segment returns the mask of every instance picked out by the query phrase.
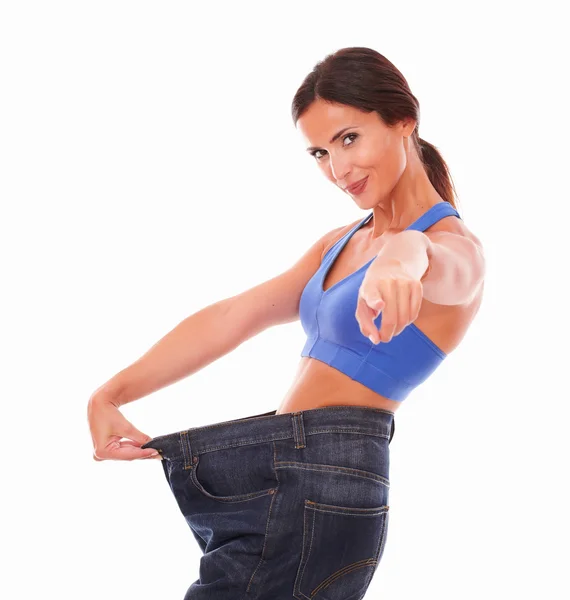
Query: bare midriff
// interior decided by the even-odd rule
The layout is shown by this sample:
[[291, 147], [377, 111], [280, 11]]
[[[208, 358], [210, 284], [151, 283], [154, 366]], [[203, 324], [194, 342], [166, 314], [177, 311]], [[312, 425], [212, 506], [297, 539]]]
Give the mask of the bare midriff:
[[395, 412], [401, 403], [381, 396], [338, 370], [317, 359], [306, 357], [302, 357], [299, 364], [293, 385], [284, 398], [276, 414], [287, 413], [335, 405], [352, 405], [373, 407]]
[[[347, 375], [323, 362], [310, 357], [301, 357], [293, 382], [280, 404], [276, 414], [287, 413], [334, 405], [349, 405], [373, 407], [396, 412], [404, 401], [396, 401], [381, 395], [352, 379]], [[419, 316], [413, 323], [435, 344], [447, 355], [460, 343], [477, 312], [481, 301], [482, 290], [468, 305], [455, 306], [439, 305], [423, 300]]]
[[[336, 405], [366, 406], [396, 412], [403, 403], [381, 395], [333, 367], [317, 359], [302, 356], [292, 384], [277, 409], [276, 414], [287, 413]], [[446, 355], [453, 351], [459, 344], [480, 307], [483, 291], [482, 285], [477, 294], [468, 303], [461, 305], [446, 305], [436, 304], [423, 299], [418, 316], [414, 321], [414, 325]], [[335, 261], [326, 278], [326, 284], [323, 289], [327, 290], [363, 264], [363, 260], [367, 258], [362, 251], [358, 252], [358, 236], [364, 233], [364, 228], [353, 236]], [[430, 229], [463, 231], [464, 225], [454, 217], [446, 217]]]

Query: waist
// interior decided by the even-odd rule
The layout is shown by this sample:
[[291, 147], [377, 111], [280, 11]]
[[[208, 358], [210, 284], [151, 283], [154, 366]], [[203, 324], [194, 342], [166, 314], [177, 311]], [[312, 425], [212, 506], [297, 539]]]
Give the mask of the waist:
[[299, 364], [294, 380], [279, 407], [277, 414], [306, 410], [322, 407], [339, 405], [362, 406], [384, 410], [394, 413], [401, 406], [402, 402], [393, 400], [381, 395], [336, 369], [317, 359], [310, 357], [302, 357]]
[[[166, 460], [184, 461], [190, 469], [194, 456], [222, 448], [229, 448], [278, 440], [295, 439], [301, 430], [304, 437], [325, 432], [344, 432], [363, 433], [391, 439], [394, 429], [394, 414], [388, 411], [366, 407], [342, 406], [335, 406], [287, 414], [279, 414], [274, 410], [266, 413], [189, 429], [156, 437], [145, 444], [141, 448], [156, 448]], [[301, 421], [302, 428], [298, 429]]]
[[308, 337], [300, 356], [317, 359], [339, 371], [381, 396], [397, 401], [403, 401], [411, 391], [431, 375], [444, 359], [444, 354], [435, 352], [433, 348], [424, 343], [417, 343], [414, 332], [406, 334], [412, 327], [408, 327], [398, 336], [385, 345], [360, 345], [358, 349], [351, 349], [338, 342], [316, 336]]

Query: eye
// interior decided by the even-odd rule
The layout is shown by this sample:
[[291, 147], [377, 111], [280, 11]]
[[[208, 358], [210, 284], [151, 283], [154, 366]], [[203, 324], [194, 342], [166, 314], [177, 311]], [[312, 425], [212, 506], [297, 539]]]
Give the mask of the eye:
[[[358, 136], [359, 135], [355, 133], [351, 133], [346, 135], [343, 137], [343, 142], [348, 138], [354, 137], [355, 140]], [[323, 157], [321, 156], [317, 156], [317, 152], [321, 152], [321, 150], [316, 150], [312, 152], [311, 151], [311, 155], [317, 159], [317, 161], [321, 159]], [[346, 147], [346, 144], [342, 143], [344, 144], [342, 145]], [[347, 145], [352, 145], [352, 140], [350, 144]]]

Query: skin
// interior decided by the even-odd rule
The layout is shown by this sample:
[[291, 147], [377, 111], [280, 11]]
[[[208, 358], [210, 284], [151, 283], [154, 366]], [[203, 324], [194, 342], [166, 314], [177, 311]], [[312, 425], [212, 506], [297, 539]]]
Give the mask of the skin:
[[[350, 239], [327, 274], [324, 284], [326, 290], [376, 256], [367, 271], [359, 291], [356, 317], [362, 333], [375, 343], [388, 342], [412, 322], [447, 354], [458, 345], [479, 307], [481, 301], [483, 261], [474, 259], [474, 249], [481, 244], [460, 219], [453, 216], [443, 218], [424, 232], [402, 231], [431, 207], [443, 200], [430, 181], [411, 138], [417, 123], [411, 118], [389, 128], [376, 112], [367, 113], [350, 106], [330, 103], [318, 98], [299, 119], [297, 125], [305, 145], [323, 174], [332, 184], [342, 189], [368, 176], [366, 189], [356, 196], [346, 192], [360, 209], [373, 213], [373, 218]], [[302, 357], [292, 386], [281, 402], [278, 414], [337, 404], [370, 406], [395, 412], [403, 403], [383, 397], [325, 364], [308, 357]], [[455, 291], [462, 286], [470, 289], [464, 300], [448, 306], [426, 300], [425, 293], [429, 288], [432, 299], [439, 297], [463, 297]], [[377, 331], [373, 324], [380, 311], [384, 311], [381, 330]], [[324, 252], [350, 228], [351, 224], [333, 237]], [[333, 135], [346, 128], [342, 135], [331, 142]]]
[[[468, 272], [472, 257], [466, 254], [460, 267], [449, 269], [445, 263], [457, 260], [465, 248], [457, 241], [468, 239], [480, 243], [457, 217], [445, 217], [429, 228], [430, 233], [402, 231], [433, 205], [443, 200], [432, 185], [410, 139], [416, 125], [415, 121], [409, 120], [392, 127], [386, 126], [375, 112], [365, 113], [352, 107], [316, 100], [297, 123], [306, 145], [320, 148], [314, 160], [329, 181], [342, 189], [364, 177], [369, 177], [365, 192], [350, 198], [364, 211], [373, 210], [373, 218], [352, 237], [328, 272], [324, 286], [326, 290], [376, 256], [368, 270], [360, 289], [356, 316], [363, 334], [372, 335], [374, 343], [387, 342], [412, 322], [447, 354], [458, 345], [480, 305], [483, 286], [467, 301], [449, 306], [426, 300], [425, 294], [431, 282], [433, 289], [448, 285], [439, 296], [450, 297], [455, 277], [449, 277], [444, 281], [446, 273]], [[292, 386], [282, 401], [277, 414], [337, 404], [367, 406], [396, 411], [402, 403], [383, 397], [320, 361], [302, 357]], [[105, 385], [93, 394], [88, 405], [88, 419], [94, 447], [93, 460], [130, 460], [150, 458], [154, 450], [139, 447], [153, 438], [139, 430], [121, 414], [117, 394]], [[445, 256], [443, 244], [430, 247], [426, 235], [435, 238], [457, 233]], [[324, 249], [322, 254], [351, 227], [354, 223], [338, 231]], [[384, 310], [381, 332], [374, 330], [373, 322], [380, 310]], [[351, 127], [333, 142], [329, 142], [332, 136], [345, 127]], [[327, 400], [319, 405], [321, 397]]]
[[[318, 98], [296, 123], [307, 147], [317, 147], [322, 150], [316, 152], [315, 161], [327, 179], [342, 189], [368, 175], [367, 188], [363, 194], [351, 197], [358, 207], [366, 211], [373, 210], [372, 226], [366, 229], [363, 242], [370, 246], [374, 245], [382, 235], [384, 239], [402, 230], [425, 211], [425, 208], [443, 200], [432, 185], [410, 138], [417, 124], [413, 119], [390, 128], [384, 123], [376, 112], [365, 113], [353, 107], [328, 103]], [[331, 144], [329, 140], [335, 132], [350, 126], [349, 130]]]
[[152, 439], [152, 437], [142, 432], [123, 416], [114, 396], [101, 389], [95, 391], [89, 400], [87, 414], [90, 431], [94, 448], [98, 448], [98, 455], [94, 450], [93, 458], [96, 462], [110, 459], [117, 460], [154, 459], [162, 460], [162, 456], [153, 449], [142, 449], [139, 447]]
[[[434, 204], [441, 201], [427, 175], [410, 137], [417, 123], [412, 119], [388, 128], [376, 112], [367, 113], [353, 107], [330, 103], [320, 99], [314, 102], [297, 123], [311, 154], [327, 179], [342, 189], [368, 176], [367, 187], [364, 193], [353, 196], [355, 203], [364, 210], [373, 209], [372, 227], [366, 231], [364, 243], [370, 246], [378, 245], [380, 237], [384, 243], [424, 212], [426, 198], [432, 198]], [[387, 342], [418, 317], [422, 295], [420, 280], [429, 263], [426, 256], [421, 274], [416, 276], [397, 264], [397, 253], [391, 253], [385, 262], [375, 261], [368, 271], [360, 291], [356, 317], [363, 333], [375, 343], [382, 341]], [[386, 311], [380, 332], [376, 331], [373, 321], [384, 308]], [[347, 126], [351, 127], [331, 144], [329, 131], [339, 132]], [[399, 281], [400, 289], [399, 295], [390, 285], [390, 279]], [[410, 244], [423, 243], [415, 240], [417, 232], [410, 232]], [[310, 140], [330, 140], [323, 146]], [[392, 262], [388, 258], [396, 258], [396, 263]]]

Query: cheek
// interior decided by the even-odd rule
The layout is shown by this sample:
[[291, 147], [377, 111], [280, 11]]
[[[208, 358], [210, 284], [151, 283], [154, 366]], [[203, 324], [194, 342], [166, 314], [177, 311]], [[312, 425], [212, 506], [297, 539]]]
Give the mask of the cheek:
[[390, 143], [385, 152], [385, 164], [388, 171], [387, 176], [396, 181], [400, 178], [406, 167], [406, 161], [405, 150], [401, 143], [396, 140], [390, 140]]
[[366, 170], [373, 174], [373, 177], [380, 193], [384, 190], [392, 187], [392, 183], [395, 177], [393, 159], [388, 152], [380, 152], [376, 151], [373, 157], [371, 156], [367, 166]]
[[380, 181], [386, 184], [386, 187], [392, 188], [397, 183], [405, 169], [406, 163], [405, 154], [393, 148], [388, 151], [381, 153], [378, 158], [375, 170], [377, 176]]
[[380, 177], [384, 179], [389, 176], [393, 169], [393, 159], [394, 149], [391, 145], [391, 141], [389, 137], [380, 138], [376, 137], [368, 140], [366, 144], [361, 144], [356, 154], [358, 156], [359, 166], [375, 172]]
[[386, 152], [385, 149], [369, 145], [361, 145], [354, 154], [354, 162], [364, 170], [372, 170], [377, 171], [382, 170], [382, 167], [385, 163], [385, 156]]

